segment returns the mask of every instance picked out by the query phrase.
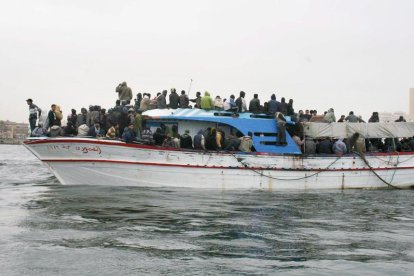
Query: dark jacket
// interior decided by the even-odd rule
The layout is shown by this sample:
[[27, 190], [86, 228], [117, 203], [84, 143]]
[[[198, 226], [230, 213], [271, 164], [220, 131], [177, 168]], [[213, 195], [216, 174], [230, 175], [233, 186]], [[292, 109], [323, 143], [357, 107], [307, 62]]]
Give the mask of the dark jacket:
[[260, 100], [256, 98], [254, 98], [250, 101], [249, 106], [249, 111], [253, 113], [257, 113], [260, 112]]
[[166, 99], [164, 95], [162, 93], [159, 97], [158, 95], [157, 102], [157, 108], [159, 109], [163, 109], [167, 108], [166, 101]]
[[95, 127], [96, 126], [92, 126], [90, 128], [89, 127], [88, 136], [97, 137], [97, 136], [101, 136], [105, 135], [104, 131], [101, 127], [98, 131], [97, 133]]
[[61, 121], [57, 120], [56, 115], [51, 109], [48, 114], [49, 127], [51, 127], [55, 125], [56, 125], [60, 126], [60, 122]]
[[272, 114], [273, 116], [276, 112], [280, 111], [278, 109], [278, 104], [279, 102], [275, 100], [271, 100], [269, 101], [268, 102], [268, 113]]
[[242, 112], [243, 108], [242, 110], [243, 101], [241, 97], [238, 97], [235, 102], [238, 109], [238, 112]]
[[180, 142], [180, 147], [183, 148], [192, 149], [193, 147], [192, 142], [192, 138], [191, 136], [187, 134], [183, 134], [181, 137]]
[[331, 141], [327, 140], [323, 140], [317, 144], [316, 149], [317, 153], [322, 154], [332, 154], [332, 145]]
[[136, 141], [136, 136], [133, 130], [127, 127], [125, 127], [125, 128], [122, 135], [122, 139], [125, 140], [126, 143], [132, 143], [135, 139]]
[[170, 108], [175, 109], [177, 109], [179, 105], [180, 98], [176, 92], [171, 92], [169, 96], [169, 104]]
[[180, 95], [179, 98], [179, 107], [182, 108], [188, 108], [189, 104], [189, 100], [188, 96], [184, 94], [185, 95]]

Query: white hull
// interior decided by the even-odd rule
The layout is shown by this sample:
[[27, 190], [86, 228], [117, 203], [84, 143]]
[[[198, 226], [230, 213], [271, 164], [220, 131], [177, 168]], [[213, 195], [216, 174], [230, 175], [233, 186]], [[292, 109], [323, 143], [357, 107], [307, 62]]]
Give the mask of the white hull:
[[357, 156], [349, 156], [338, 158], [334, 156], [325, 157], [319, 156], [313, 157], [249, 154], [207, 153], [192, 151], [169, 150], [152, 147], [135, 145], [127, 145], [123, 142], [86, 139], [72, 139], [58, 138], [48, 140], [27, 142], [26, 147], [31, 151], [50, 168], [62, 184], [83, 184], [121, 186], [176, 187], [222, 189], [260, 189], [276, 191], [283, 190], [341, 189], [358, 188], [385, 188], [389, 186], [378, 177], [398, 188], [411, 188], [414, 184], [414, 153], [398, 155], [375, 155], [365, 157], [377, 175]]

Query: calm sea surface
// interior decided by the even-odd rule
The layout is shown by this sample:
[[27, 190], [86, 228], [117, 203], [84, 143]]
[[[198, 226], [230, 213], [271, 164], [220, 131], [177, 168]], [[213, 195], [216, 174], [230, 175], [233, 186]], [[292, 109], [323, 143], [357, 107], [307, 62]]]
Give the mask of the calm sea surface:
[[34, 156], [22, 146], [12, 146], [0, 145], [0, 275], [123, 275], [156, 274], [198, 275], [212, 274], [250, 274], [329, 275], [336, 273], [343, 275], [414, 275], [414, 191], [382, 190], [370, 190], [271, 193], [262, 191], [241, 191], [237, 192], [176, 189], [158, 189], [123, 187], [77, 186], [62, 186]]

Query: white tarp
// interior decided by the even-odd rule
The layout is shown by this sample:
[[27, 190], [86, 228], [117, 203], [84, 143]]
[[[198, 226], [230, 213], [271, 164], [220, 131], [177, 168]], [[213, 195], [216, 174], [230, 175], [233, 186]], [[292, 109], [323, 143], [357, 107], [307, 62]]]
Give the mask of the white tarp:
[[358, 132], [365, 138], [393, 138], [397, 137], [401, 138], [406, 137], [414, 137], [414, 122], [401, 122], [379, 123], [314, 123], [308, 122], [304, 124], [304, 132], [307, 137], [314, 138], [328, 137], [337, 138], [344, 138], [351, 137], [354, 133]]

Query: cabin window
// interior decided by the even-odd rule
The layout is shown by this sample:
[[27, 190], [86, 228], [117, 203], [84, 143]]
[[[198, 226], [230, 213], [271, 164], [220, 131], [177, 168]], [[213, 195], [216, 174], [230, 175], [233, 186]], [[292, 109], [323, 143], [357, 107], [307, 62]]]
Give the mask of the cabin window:
[[259, 137], [276, 137], [277, 135], [277, 133], [271, 132], [254, 132], [254, 136]]
[[239, 117], [239, 114], [234, 113], [230, 112], [215, 112], [214, 115], [215, 116], [233, 117]]

